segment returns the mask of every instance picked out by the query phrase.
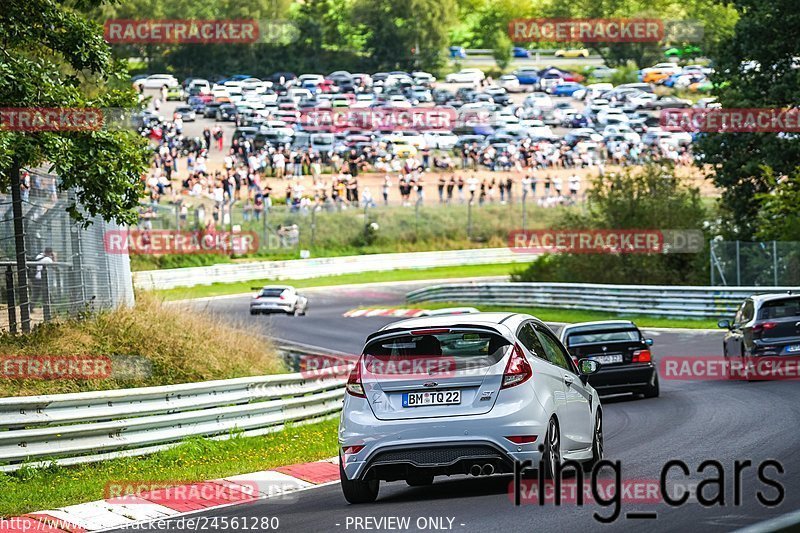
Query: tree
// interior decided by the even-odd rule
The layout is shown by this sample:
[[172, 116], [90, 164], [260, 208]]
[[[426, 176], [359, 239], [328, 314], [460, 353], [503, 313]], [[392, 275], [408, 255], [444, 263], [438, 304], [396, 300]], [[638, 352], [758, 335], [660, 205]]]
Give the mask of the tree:
[[[128, 75], [125, 69], [113, 61], [109, 48], [104, 41], [101, 28], [58, 0], [6, 0], [0, 13], [0, 108], [124, 108], [136, 105], [136, 97], [129, 83], [121, 81]], [[22, 202], [20, 192], [20, 172], [22, 168], [49, 165], [60, 177], [59, 188], [74, 190], [76, 201], [66, 208], [75, 220], [86, 222], [85, 212], [121, 222], [135, 222], [137, 217], [134, 211], [142, 191], [141, 173], [146, 169], [149, 158], [146, 142], [132, 130], [99, 129], [94, 131], [50, 132], [11, 131], [0, 128], [0, 188], [11, 191], [14, 222], [19, 305], [23, 333], [30, 330], [27, 287], [26, 255], [22, 218]], [[80, 6], [96, 5], [98, 0], [84, 0]]]
[[[800, 54], [800, 42], [792, 38], [775, 38], [774, 29], [777, 24], [785, 35], [800, 34], [800, 13], [794, 0], [776, 0], [768, 2], [757, 0], [736, 0], [731, 3], [740, 15], [732, 36], [723, 40], [713, 57], [716, 63], [715, 72], [711, 79], [715, 86], [714, 92], [722, 106], [728, 108], [769, 108], [796, 107], [800, 86], [800, 71], [797, 67], [797, 58]], [[796, 170], [800, 165], [800, 143], [796, 137], [772, 133], [710, 133], [702, 135], [696, 144], [695, 150], [703, 167], [708, 169], [708, 177], [722, 190], [720, 205], [725, 222], [722, 226], [728, 237], [744, 240], [753, 238], [758, 229], [760, 207], [756, 197], [763, 198], [776, 184], [774, 176], [796, 176]]]
[[[594, 178], [587, 196], [587, 209], [585, 213], [567, 212], [554, 225], [559, 229], [584, 230], [625, 229], [652, 230], [703, 230], [707, 214], [698, 189], [685, 187], [674, 174], [673, 167], [650, 164], [642, 170]], [[644, 284], [700, 284], [706, 281], [707, 255], [700, 253], [624, 254], [589, 253], [546, 255], [538, 258], [524, 271], [515, 276], [516, 281], [543, 281]]]
[[492, 55], [497, 65], [501, 72], [505, 71], [511, 62], [513, 45], [506, 31], [501, 30], [497, 30], [495, 38], [492, 47]]
[[374, 69], [389, 70], [397, 68], [412, 69], [427, 69], [437, 71], [443, 62], [443, 52], [448, 44], [449, 29], [454, 22], [456, 7], [455, 0], [355, 0], [353, 7], [353, 23], [364, 36], [364, 53]]

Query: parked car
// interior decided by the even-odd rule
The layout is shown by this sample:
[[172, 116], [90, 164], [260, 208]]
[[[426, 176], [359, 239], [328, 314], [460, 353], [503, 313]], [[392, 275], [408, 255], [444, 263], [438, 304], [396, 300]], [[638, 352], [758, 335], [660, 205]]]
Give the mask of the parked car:
[[575, 82], [561, 82], [551, 87], [548, 91], [551, 95], [556, 96], [573, 96], [575, 92], [585, 88], [583, 85]]
[[480, 69], [472, 68], [467, 68], [457, 72], [446, 75], [445, 80], [448, 83], [472, 83], [479, 82], [485, 79], [485, 74]]
[[174, 113], [180, 116], [183, 122], [194, 122], [196, 119], [196, 112], [191, 106], [187, 105], [176, 106]]
[[179, 87], [179, 82], [174, 76], [166, 74], [154, 74], [143, 78], [139, 79], [134, 82], [135, 86], [147, 89], [160, 89], [164, 87], [168, 88], [175, 87]]
[[[475, 313], [410, 319], [390, 324], [368, 336], [363, 352], [348, 376], [338, 434], [340, 479], [344, 498], [350, 503], [369, 503], [377, 499], [381, 482], [403, 480], [410, 486], [432, 485], [435, 476], [467, 474], [482, 476], [513, 473], [517, 463], [526, 469], [542, 463], [543, 477], [554, 477], [562, 460], [583, 462], [588, 469], [603, 459], [602, 407], [596, 391], [587, 381], [602, 365], [588, 357], [576, 365], [560, 341], [543, 322], [529, 315], [505, 313]], [[438, 372], [414, 371], [418, 367], [439, 369]]]
[[564, 326], [559, 335], [559, 339], [565, 346], [577, 364], [586, 359], [597, 361], [601, 365], [599, 371], [589, 377], [589, 383], [601, 394], [634, 393], [641, 394], [646, 398], [653, 398], [659, 396], [659, 384], [657, 371], [650, 349], [654, 340], [645, 337], [633, 322], [625, 320], [604, 321], [577, 323]]

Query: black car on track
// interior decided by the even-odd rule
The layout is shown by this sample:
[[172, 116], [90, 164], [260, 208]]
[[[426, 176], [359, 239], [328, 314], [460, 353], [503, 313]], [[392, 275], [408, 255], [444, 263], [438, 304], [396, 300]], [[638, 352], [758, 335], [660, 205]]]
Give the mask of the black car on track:
[[650, 349], [654, 340], [645, 337], [633, 322], [624, 320], [612, 320], [571, 324], [564, 326], [560, 333], [560, 339], [577, 363], [580, 359], [591, 359], [600, 363], [600, 369], [589, 377], [589, 383], [602, 395], [626, 393], [643, 394], [645, 398], [653, 398], [659, 396], [659, 384], [657, 371]]
[[767, 356], [779, 357], [788, 356], [800, 356], [800, 294], [785, 293], [753, 295], [745, 299], [738, 309], [733, 320], [720, 320], [718, 326], [728, 330], [723, 340], [723, 353], [726, 359]]

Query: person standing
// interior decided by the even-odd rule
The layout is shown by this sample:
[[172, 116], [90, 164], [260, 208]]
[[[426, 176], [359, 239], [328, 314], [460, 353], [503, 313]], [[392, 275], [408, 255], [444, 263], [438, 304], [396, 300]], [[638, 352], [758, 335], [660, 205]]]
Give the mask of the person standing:
[[451, 175], [451, 176], [447, 184], [447, 198], [446, 200], [447, 204], [451, 204], [453, 197], [453, 193], [456, 183], [454, 176]]
[[526, 174], [521, 181], [522, 191], [522, 202], [525, 203], [527, 196], [529, 192], [529, 188], [533, 188], [531, 178]]
[[446, 181], [444, 177], [440, 175], [438, 179], [437, 187], [438, 191], [439, 203], [442, 204], [444, 203], [444, 190], [446, 185]]
[[382, 187], [382, 193], [384, 201], [384, 205], [388, 207], [388, 201], [389, 191], [391, 187], [391, 177], [386, 173]]
[[211, 146], [211, 139], [212, 135], [210, 130], [207, 126], [203, 131], [203, 136], [205, 143], [205, 148], [209, 150], [210, 150]]

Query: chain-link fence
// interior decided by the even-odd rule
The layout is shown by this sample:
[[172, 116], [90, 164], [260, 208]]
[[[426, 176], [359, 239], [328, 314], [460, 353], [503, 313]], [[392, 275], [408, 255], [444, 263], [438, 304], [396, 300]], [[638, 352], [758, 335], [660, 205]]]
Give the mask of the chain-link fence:
[[311, 202], [293, 205], [280, 202], [259, 208], [239, 202], [218, 204], [189, 198], [174, 204], [157, 204], [141, 206], [139, 229], [195, 231], [212, 227], [216, 231], [251, 232], [258, 236], [258, 254], [281, 258], [282, 253], [296, 257], [298, 250], [310, 250], [314, 256], [324, 253], [340, 254], [349, 250], [355, 253], [366, 247], [379, 251], [405, 251], [404, 244], [416, 243], [414, 249], [420, 249], [420, 244], [429, 243], [433, 247], [445, 245], [450, 247], [507, 246], [509, 234], [515, 230], [547, 227], [554, 222], [561, 210], [541, 206], [529, 199], [525, 202], [517, 199], [513, 202], [472, 202], [455, 200], [449, 205], [439, 203], [437, 199], [411, 202], [404, 206], [386, 206], [380, 203], [363, 203], [330, 202], [318, 205]]
[[711, 286], [789, 286], [800, 285], [800, 242], [785, 241], [752, 242], [736, 241], [712, 241], [710, 250]]
[[[70, 192], [58, 191], [57, 177], [33, 170], [24, 175], [22, 190], [22, 229], [27, 265], [25, 269], [27, 281], [22, 283], [17, 262], [16, 236], [11, 195], [0, 195], [0, 264], [5, 274], [5, 282], [1, 284], [0, 329], [26, 331], [32, 325], [59, 316], [71, 316], [133, 302], [129, 255], [105, 253], [104, 238], [106, 232], [117, 227], [96, 216], [89, 227], [83, 228], [73, 222], [64, 208], [70, 203]], [[30, 302], [26, 309], [21, 309], [20, 302], [26, 299]]]

